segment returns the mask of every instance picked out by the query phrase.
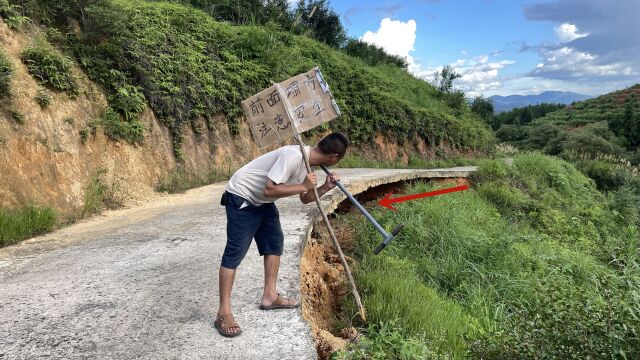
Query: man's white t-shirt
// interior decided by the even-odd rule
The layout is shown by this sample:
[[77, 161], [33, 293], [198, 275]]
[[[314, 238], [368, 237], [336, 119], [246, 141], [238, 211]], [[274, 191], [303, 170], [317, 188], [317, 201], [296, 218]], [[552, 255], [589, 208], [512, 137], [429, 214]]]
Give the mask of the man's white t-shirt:
[[[269, 178], [276, 184], [299, 184], [303, 182], [307, 174], [306, 169], [299, 145], [289, 145], [280, 148], [263, 155], [255, 159], [236, 171], [227, 184], [225, 190], [241, 197], [256, 205], [273, 202], [278, 199], [272, 198], [268, 198], [264, 196], [264, 189]], [[305, 149], [308, 157], [310, 154], [310, 148], [308, 145]]]

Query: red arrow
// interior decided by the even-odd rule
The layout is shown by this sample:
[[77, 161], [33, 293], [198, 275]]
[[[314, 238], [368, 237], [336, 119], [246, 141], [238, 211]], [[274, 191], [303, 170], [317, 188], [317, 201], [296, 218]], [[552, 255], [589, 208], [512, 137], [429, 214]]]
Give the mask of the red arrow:
[[391, 198], [392, 192], [386, 194], [384, 198], [377, 203], [382, 206], [383, 206], [395, 211], [398, 210], [391, 205], [394, 203], [399, 203], [411, 200], [444, 194], [454, 192], [468, 190], [468, 185], [463, 185], [439, 190], [416, 194], [395, 198]]

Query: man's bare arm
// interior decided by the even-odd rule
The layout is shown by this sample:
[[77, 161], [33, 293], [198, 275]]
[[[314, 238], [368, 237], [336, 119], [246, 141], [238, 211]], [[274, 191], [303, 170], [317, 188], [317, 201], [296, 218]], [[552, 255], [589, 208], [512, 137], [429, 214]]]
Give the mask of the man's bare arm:
[[[313, 191], [308, 191], [300, 195], [300, 199], [303, 204], [307, 204], [311, 202], [315, 201], [315, 197]], [[318, 193], [319, 197], [322, 197], [325, 193], [329, 191], [329, 189], [327, 189], [324, 185], [317, 188]]]
[[272, 180], [268, 180], [263, 192], [266, 197], [271, 198], [280, 198], [287, 197], [293, 195], [302, 194], [310, 191], [316, 186], [317, 182], [317, 175], [314, 173], [307, 175], [303, 183], [299, 184], [275, 184]]

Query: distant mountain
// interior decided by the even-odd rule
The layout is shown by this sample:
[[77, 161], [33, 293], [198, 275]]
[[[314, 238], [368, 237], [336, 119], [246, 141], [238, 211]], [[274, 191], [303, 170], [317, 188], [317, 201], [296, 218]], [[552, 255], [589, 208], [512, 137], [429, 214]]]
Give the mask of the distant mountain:
[[536, 95], [519, 95], [501, 96], [497, 95], [489, 97], [494, 103], [494, 109], [495, 113], [508, 111], [514, 108], [523, 107], [529, 105], [533, 105], [541, 103], [554, 103], [570, 104], [575, 101], [582, 101], [592, 98], [592, 96], [584, 95], [571, 92], [559, 91], [546, 91]]

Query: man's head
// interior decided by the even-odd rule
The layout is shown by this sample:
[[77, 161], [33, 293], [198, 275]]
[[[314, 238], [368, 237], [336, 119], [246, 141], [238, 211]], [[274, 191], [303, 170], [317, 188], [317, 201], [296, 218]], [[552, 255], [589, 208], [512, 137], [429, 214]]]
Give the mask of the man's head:
[[343, 158], [349, 145], [349, 141], [342, 133], [335, 132], [326, 136], [318, 143], [317, 147], [320, 152], [322, 156], [322, 165], [326, 166], [330, 166], [334, 165]]

